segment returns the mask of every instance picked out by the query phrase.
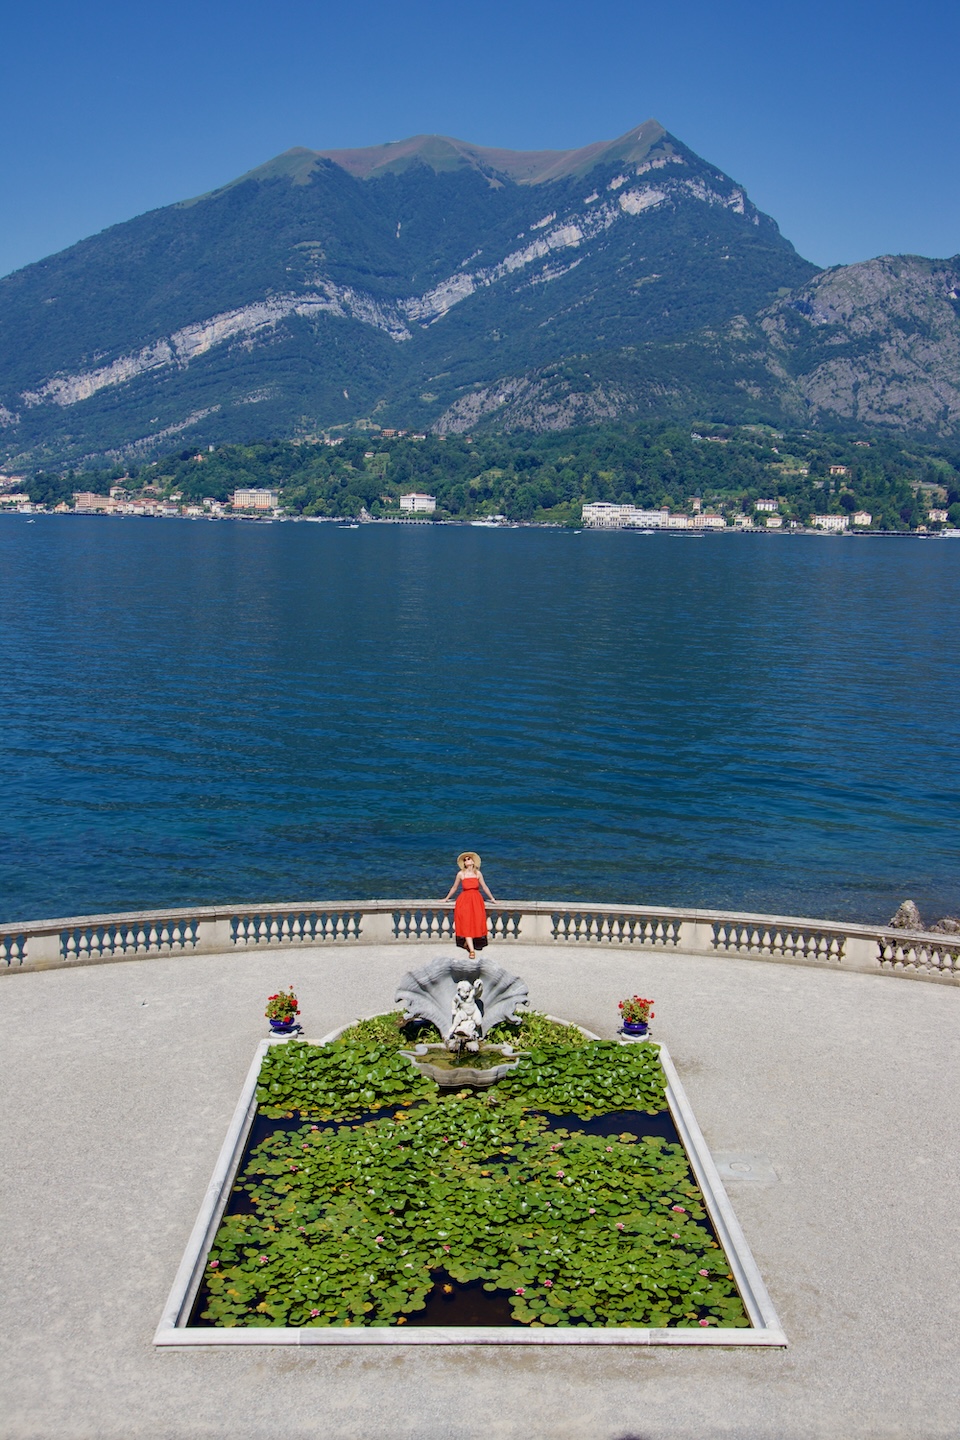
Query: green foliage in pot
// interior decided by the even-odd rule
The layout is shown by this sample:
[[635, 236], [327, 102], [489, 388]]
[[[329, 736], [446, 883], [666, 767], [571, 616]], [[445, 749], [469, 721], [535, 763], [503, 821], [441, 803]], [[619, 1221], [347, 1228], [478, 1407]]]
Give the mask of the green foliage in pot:
[[282, 990], [268, 997], [264, 1016], [269, 1019], [287, 1022], [293, 1021], [300, 1012], [298, 999], [291, 984], [288, 991]]

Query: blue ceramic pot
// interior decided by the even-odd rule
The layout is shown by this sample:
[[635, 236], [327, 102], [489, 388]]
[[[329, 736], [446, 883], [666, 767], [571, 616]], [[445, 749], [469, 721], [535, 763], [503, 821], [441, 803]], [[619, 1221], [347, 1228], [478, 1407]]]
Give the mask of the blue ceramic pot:
[[631, 1022], [623, 1019], [622, 1024], [622, 1029], [625, 1034], [636, 1036], [643, 1036], [647, 1034], [649, 1029], [649, 1022]]
[[269, 1023], [271, 1029], [274, 1033], [291, 1034], [296, 1027], [296, 1019], [285, 1020], [270, 1018]]

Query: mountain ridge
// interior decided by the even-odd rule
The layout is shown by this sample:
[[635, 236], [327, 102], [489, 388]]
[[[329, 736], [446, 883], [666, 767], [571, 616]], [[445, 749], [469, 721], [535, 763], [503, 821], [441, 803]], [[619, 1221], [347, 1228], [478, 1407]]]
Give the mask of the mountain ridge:
[[475, 426], [536, 429], [659, 413], [825, 424], [841, 421], [942, 434], [960, 431], [960, 304], [955, 261], [892, 259], [822, 272], [801, 257], [738, 184], [651, 120], [612, 140], [565, 151], [508, 152], [432, 135], [356, 150], [291, 150], [205, 195], [135, 218], [0, 281], [0, 458], [22, 464], [158, 452], [180, 433], [199, 444], [269, 435], [297, 437], [359, 425], [397, 425], [449, 434]]
[[664, 157], [673, 154], [677, 143], [659, 122], [650, 118], [611, 141], [600, 141], [568, 150], [516, 151], [499, 147], [483, 147], [439, 134], [422, 134], [369, 147], [316, 150], [295, 146], [207, 195], [213, 195], [249, 180], [261, 181], [284, 176], [296, 184], [307, 184], [320, 161], [329, 161], [357, 179], [367, 180], [401, 172], [418, 164], [437, 173], [463, 168], [473, 169], [486, 176], [491, 184], [500, 184], [504, 178], [523, 185], [541, 185], [572, 176], [580, 176], [605, 163], [641, 164], [658, 145]]

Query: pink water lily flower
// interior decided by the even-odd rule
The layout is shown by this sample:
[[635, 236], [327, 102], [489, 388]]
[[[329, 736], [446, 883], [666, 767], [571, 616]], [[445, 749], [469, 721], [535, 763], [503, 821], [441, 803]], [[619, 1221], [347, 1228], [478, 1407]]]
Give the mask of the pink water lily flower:
[[704, 1269], [700, 1269], [698, 1272], [699, 1275], [705, 1277], [709, 1274], [708, 1270]]
[[525, 1290], [524, 1287], [518, 1287], [515, 1291], [516, 1294], [521, 1295], [525, 1294]]
[[375, 1239], [375, 1243], [383, 1243], [384, 1238], [382, 1235], [378, 1235]]
[[319, 1316], [320, 1312], [318, 1309], [313, 1309], [309, 1312], [311, 1318], [315, 1318], [315, 1317]]
[[552, 1280], [547, 1279], [543, 1282], [546, 1288], [551, 1288], [553, 1284]]
[[698, 1322], [701, 1327], [707, 1327], [710, 1323], [708, 1319], [702, 1319]]
[[679, 1205], [674, 1205], [670, 1208], [675, 1212], [680, 1213], [686, 1213], [685, 1208]]

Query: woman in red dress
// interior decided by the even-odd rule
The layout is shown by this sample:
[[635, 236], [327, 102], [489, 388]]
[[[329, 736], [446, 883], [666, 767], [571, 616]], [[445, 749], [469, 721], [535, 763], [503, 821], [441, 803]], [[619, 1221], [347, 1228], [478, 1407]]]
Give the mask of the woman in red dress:
[[454, 925], [456, 944], [466, 949], [470, 959], [476, 959], [475, 951], [487, 946], [487, 918], [481, 888], [493, 904], [497, 903], [482, 876], [480, 856], [473, 852], [464, 852], [458, 858], [458, 873], [445, 900], [451, 899], [459, 883], [461, 892], [457, 899], [454, 912]]

